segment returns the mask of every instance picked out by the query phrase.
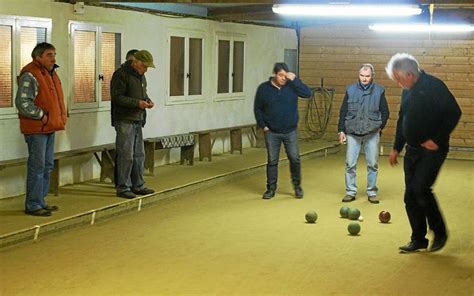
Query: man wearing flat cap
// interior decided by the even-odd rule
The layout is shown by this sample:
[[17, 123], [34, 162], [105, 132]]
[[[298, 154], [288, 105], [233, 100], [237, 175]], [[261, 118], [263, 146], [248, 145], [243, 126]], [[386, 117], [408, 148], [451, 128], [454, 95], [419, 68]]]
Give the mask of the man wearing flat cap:
[[139, 50], [134, 55], [134, 59], [129, 60], [122, 64], [120, 68], [115, 71], [111, 80], [111, 112], [112, 126], [114, 126], [116, 131], [116, 193], [118, 197], [131, 199], [136, 197], [136, 195], [145, 195], [153, 193], [154, 190], [146, 187], [143, 179], [145, 157], [142, 130], [146, 122], [146, 109], [154, 108], [154, 104], [147, 94], [147, 83], [144, 75], [149, 67], [155, 68], [153, 61], [153, 57], [149, 51], [145, 50]]

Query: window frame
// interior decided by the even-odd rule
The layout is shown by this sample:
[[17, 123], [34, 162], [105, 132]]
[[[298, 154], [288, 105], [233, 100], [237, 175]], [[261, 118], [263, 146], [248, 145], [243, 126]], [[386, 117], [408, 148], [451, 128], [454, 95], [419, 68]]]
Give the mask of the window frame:
[[48, 18], [31, 17], [23, 16], [0, 15], [0, 25], [12, 26], [12, 67], [11, 71], [12, 75], [12, 106], [8, 107], [0, 108], [0, 119], [6, 119], [17, 118], [17, 110], [15, 104], [15, 99], [18, 86], [16, 77], [20, 74], [21, 70], [21, 29], [23, 27], [34, 27], [46, 29], [46, 42], [51, 43], [52, 19]]
[[[204, 92], [204, 73], [206, 73], [205, 52], [205, 32], [201, 31], [188, 30], [173, 28], [168, 30], [166, 40], [167, 48], [166, 71], [165, 79], [166, 87], [166, 94], [165, 105], [174, 105], [185, 104], [200, 103], [205, 101]], [[170, 84], [171, 56], [171, 37], [179, 37], [184, 38], [184, 95], [176, 96], [171, 96]], [[192, 38], [201, 39], [201, 54], [202, 52], [201, 61], [201, 94], [195, 95], [189, 95], [189, 80], [186, 76], [186, 73], [189, 73], [189, 61], [190, 39]]]
[[[120, 59], [122, 62], [123, 52], [123, 30], [122, 26], [107, 24], [77, 21], [69, 21], [69, 72], [70, 82], [67, 90], [68, 104], [68, 109], [70, 114], [79, 113], [109, 111], [111, 108], [111, 101], [102, 101], [102, 86], [99, 77], [103, 73], [102, 68], [102, 59], [101, 54], [102, 42], [101, 33], [111, 33], [120, 34], [121, 55]], [[74, 72], [74, 53], [75, 31], [82, 31], [95, 32], [95, 69], [94, 73], [95, 77], [95, 93], [96, 101], [88, 103], [78, 103], [74, 102], [74, 85], [75, 81]]]
[[[215, 52], [216, 62], [215, 69], [216, 77], [214, 88], [215, 98], [214, 96], [214, 101], [242, 100], [245, 99], [246, 93], [246, 74], [247, 68], [246, 64], [247, 46], [247, 39], [245, 34], [231, 33], [217, 32], [215, 40]], [[228, 84], [229, 93], [218, 93], [218, 89], [219, 73], [218, 71], [219, 67], [218, 54], [219, 56], [219, 40], [230, 41], [229, 58], [229, 79]], [[234, 64], [234, 42], [243, 42], [243, 63], [242, 92], [232, 92], [233, 86], [233, 80], [232, 76]]]

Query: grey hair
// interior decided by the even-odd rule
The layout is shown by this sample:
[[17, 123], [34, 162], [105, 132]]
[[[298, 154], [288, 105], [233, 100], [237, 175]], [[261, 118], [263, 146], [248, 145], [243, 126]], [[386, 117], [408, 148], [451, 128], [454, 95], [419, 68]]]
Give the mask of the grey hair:
[[364, 64], [362, 64], [359, 69], [359, 71], [365, 68], [367, 68], [371, 70], [372, 78], [376, 77], [375, 76], [375, 72], [374, 67], [372, 64], [366, 63]]
[[126, 55], [126, 59], [127, 61], [133, 58], [134, 58], [134, 54], [140, 50], [137, 49], [132, 49], [128, 51]]
[[37, 56], [41, 56], [46, 50], [55, 50], [55, 48], [52, 44], [45, 42], [41, 42], [43, 43], [38, 43], [34, 48], [31, 54], [31, 56], [34, 60]]
[[411, 73], [418, 77], [420, 73], [420, 70], [418, 62], [412, 55], [405, 53], [398, 53], [393, 55], [387, 64], [385, 68], [387, 74], [390, 79], [394, 80], [394, 71], [397, 71], [403, 78], [409, 73]]

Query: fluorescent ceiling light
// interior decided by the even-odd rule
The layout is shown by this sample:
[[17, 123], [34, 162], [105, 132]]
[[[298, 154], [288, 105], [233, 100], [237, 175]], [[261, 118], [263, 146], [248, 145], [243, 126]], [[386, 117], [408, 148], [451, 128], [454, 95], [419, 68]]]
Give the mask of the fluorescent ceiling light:
[[363, 17], [371, 16], [384, 17], [388, 17], [392, 16], [395, 17], [415, 15], [421, 14], [422, 10], [418, 6], [408, 5], [353, 5], [339, 4], [325, 5], [295, 4], [275, 4], [272, 8], [273, 12], [279, 14], [288, 15], [311, 16], [340, 16]]
[[456, 24], [421, 24], [377, 24], [373, 25], [369, 25], [369, 29], [377, 31], [390, 32], [411, 32], [415, 33], [426, 32], [451, 32], [455, 33], [472, 32], [474, 31], [474, 26], [470, 25]]

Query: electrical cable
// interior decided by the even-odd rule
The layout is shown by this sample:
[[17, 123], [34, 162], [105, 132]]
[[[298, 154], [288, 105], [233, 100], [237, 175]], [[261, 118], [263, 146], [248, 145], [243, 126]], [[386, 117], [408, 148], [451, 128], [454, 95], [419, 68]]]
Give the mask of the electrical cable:
[[323, 79], [321, 79], [321, 86], [319, 87], [311, 88], [312, 92], [312, 95], [309, 101], [307, 110], [305, 116], [304, 123], [306, 131], [310, 135], [304, 138], [309, 140], [314, 139], [319, 139], [323, 137], [326, 131], [331, 115], [332, 108], [335, 92], [335, 88], [325, 88], [323, 85]]

